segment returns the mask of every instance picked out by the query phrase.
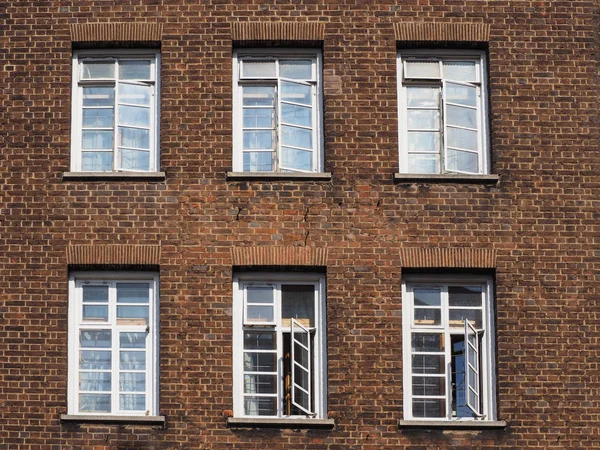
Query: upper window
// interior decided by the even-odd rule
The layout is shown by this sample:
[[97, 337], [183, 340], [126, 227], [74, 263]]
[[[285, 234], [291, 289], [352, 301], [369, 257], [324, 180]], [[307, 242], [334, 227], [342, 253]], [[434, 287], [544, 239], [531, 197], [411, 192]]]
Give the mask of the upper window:
[[492, 292], [492, 280], [486, 277], [443, 277], [429, 278], [412, 276], [403, 280], [403, 321], [404, 411], [405, 419], [426, 420], [495, 420], [494, 369], [494, 338]]
[[245, 274], [234, 280], [234, 413], [236, 417], [309, 418], [323, 418], [325, 409], [325, 378], [324, 279], [319, 275], [293, 276], [272, 276]]
[[158, 280], [156, 275], [144, 273], [98, 273], [97, 275], [86, 273], [79, 277], [76, 273], [71, 277], [69, 288], [69, 414], [118, 415], [135, 415], [152, 416], [157, 415], [157, 393], [158, 339], [157, 296]]
[[313, 50], [308, 51], [292, 50], [285, 52], [262, 52], [256, 50], [249, 52], [239, 50], [234, 55], [234, 154], [233, 160], [234, 172], [319, 172], [323, 171], [321, 92], [322, 88], [321, 75], [320, 52]]
[[72, 138], [72, 154], [71, 165], [73, 171], [96, 172], [127, 171], [141, 171], [150, 172], [158, 170], [158, 80], [159, 54], [155, 51], [123, 51], [117, 53], [97, 52], [75, 52], [73, 59]]
[[398, 53], [399, 95], [399, 120], [400, 172], [410, 174], [468, 174], [481, 175], [489, 173], [489, 153], [488, 146], [485, 54], [481, 52], [461, 52], [439, 51], [432, 54], [422, 51], [407, 50]]

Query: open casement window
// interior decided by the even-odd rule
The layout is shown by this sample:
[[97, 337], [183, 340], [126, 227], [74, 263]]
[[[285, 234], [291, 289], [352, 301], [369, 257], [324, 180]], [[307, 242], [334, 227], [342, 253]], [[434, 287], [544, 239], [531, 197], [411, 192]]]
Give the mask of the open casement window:
[[157, 414], [157, 352], [158, 348], [157, 305], [157, 276], [138, 273], [125, 274], [101, 274], [102, 278], [89, 274], [73, 275], [69, 281], [69, 414], [116, 415], [137, 415], [152, 416]]
[[297, 51], [280, 54], [273, 54], [256, 51], [250, 53], [239, 51], [234, 54], [234, 165], [234, 171], [255, 172], [322, 172], [322, 149], [320, 53], [315, 51]]
[[279, 281], [276, 276], [266, 284], [251, 274], [244, 274], [234, 282], [234, 412], [236, 417], [311, 418], [322, 418], [324, 413], [324, 321], [324, 280], [316, 276], [301, 276]]
[[434, 279], [412, 276], [403, 282], [404, 387], [405, 391], [404, 404], [405, 419], [432, 420], [495, 420], [494, 389], [493, 327], [491, 295], [492, 286], [491, 279], [456, 277]]
[[75, 52], [73, 60], [72, 137], [72, 170], [87, 172], [111, 172], [115, 171], [152, 172], [158, 170], [158, 77], [159, 55], [156, 51], [123, 51], [115, 55], [96, 52]]
[[482, 52], [460, 53], [439, 53], [446, 56], [427, 56], [423, 52], [403, 51], [398, 55], [399, 89], [400, 172], [415, 174], [467, 174], [480, 175], [489, 173], [489, 159], [485, 83], [485, 58]]

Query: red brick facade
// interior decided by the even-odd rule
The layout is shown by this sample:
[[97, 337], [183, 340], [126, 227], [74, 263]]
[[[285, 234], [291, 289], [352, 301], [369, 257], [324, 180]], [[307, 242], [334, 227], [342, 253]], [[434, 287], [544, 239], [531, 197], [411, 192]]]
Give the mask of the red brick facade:
[[[600, 449], [600, 313], [598, 309], [600, 237], [599, 40], [600, 7], [596, 1], [302, 1], [210, 0], [198, 2], [10, 1], [0, 4], [0, 417], [0, 449], [450, 449]], [[327, 413], [336, 422], [333, 429], [232, 428], [225, 423], [233, 408], [232, 325], [232, 280], [236, 269], [317, 270], [326, 273]], [[508, 426], [492, 430], [406, 430], [397, 425], [403, 417], [402, 271], [434, 270], [493, 274], [495, 289], [495, 352], [497, 416]], [[159, 411], [165, 425], [60, 421], [67, 411], [68, 282], [70, 270], [149, 269], [160, 273], [160, 342]], [[305, 46], [323, 50], [324, 169], [331, 177], [307, 179], [246, 179], [226, 176], [232, 169], [232, 52], [237, 46]], [[485, 181], [394, 178], [399, 169], [397, 50], [418, 47], [482, 48], [487, 54], [491, 174]], [[70, 174], [72, 67], [73, 49], [94, 47], [160, 48], [160, 173], [153, 177], [87, 177]]]

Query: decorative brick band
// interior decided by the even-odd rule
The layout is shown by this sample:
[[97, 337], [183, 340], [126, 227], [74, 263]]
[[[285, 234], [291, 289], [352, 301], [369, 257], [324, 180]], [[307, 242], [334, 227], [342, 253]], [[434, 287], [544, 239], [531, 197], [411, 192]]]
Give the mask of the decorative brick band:
[[288, 247], [279, 246], [275, 247], [236, 247], [232, 249], [232, 265], [238, 266], [327, 266], [328, 250], [323, 248], [301, 247]]
[[407, 248], [400, 250], [401, 267], [414, 268], [496, 268], [496, 254], [495, 250], [489, 249], [455, 248]]
[[160, 259], [160, 245], [110, 245], [72, 245], [67, 248], [67, 264], [72, 265], [159, 265]]
[[232, 41], [323, 41], [325, 33], [325, 24], [318, 22], [235, 22], [231, 24]]
[[394, 24], [395, 35], [397, 41], [422, 41], [429, 42], [433, 41], [468, 42], [489, 42], [490, 28], [489, 24], [479, 23], [420, 23], [402, 22]]
[[96, 23], [74, 24], [70, 25], [71, 37], [72, 42], [112, 42], [116, 41], [120, 42], [135, 41], [145, 42], [148, 41], [161, 41], [163, 28], [162, 23], [139, 23]]

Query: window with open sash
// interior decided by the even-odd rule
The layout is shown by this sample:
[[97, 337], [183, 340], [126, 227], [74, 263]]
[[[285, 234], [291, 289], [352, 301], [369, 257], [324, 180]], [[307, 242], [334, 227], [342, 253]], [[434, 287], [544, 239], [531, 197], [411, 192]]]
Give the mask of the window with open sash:
[[482, 52], [461, 53], [439, 52], [434, 56], [425, 53], [406, 50], [398, 54], [399, 90], [400, 172], [414, 174], [470, 174], [477, 175], [489, 173], [489, 161], [485, 75], [485, 58]]
[[467, 278], [441, 279], [436, 280], [416, 277], [409, 278], [403, 283], [404, 407], [405, 419], [426, 420], [495, 420], [494, 397], [493, 328], [491, 296], [492, 292], [491, 280]]
[[234, 412], [236, 417], [313, 418], [322, 418], [324, 413], [324, 317], [324, 280], [316, 276], [302, 276], [293, 278], [264, 280], [245, 274], [234, 282]]
[[136, 52], [122, 51], [117, 54], [89, 52], [75, 52], [73, 62], [72, 135], [72, 170], [86, 172], [136, 171], [149, 172], [158, 171], [158, 108], [159, 96], [157, 91], [159, 54], [154, 51]]
[[315, 51], [305, 51], [297, 50], [284, 53], [268, 53], [257, 51], [249, 53], [240, 50], [234, 54], [234, 171], [253, 172], [322, 172], [322, 149], [320, 52]]
[[151, 416], [157, 414], [157, 354], [158, 346], [157, 309], [157, 276], [133, 273], [125, 276], [109, 277], [105, 275], [101, 278], [86, 274], [82, 277], [72, 276], [70, 281], [69, 304], [69, 410], [71, 414], [116, 415], [138, 415]]

